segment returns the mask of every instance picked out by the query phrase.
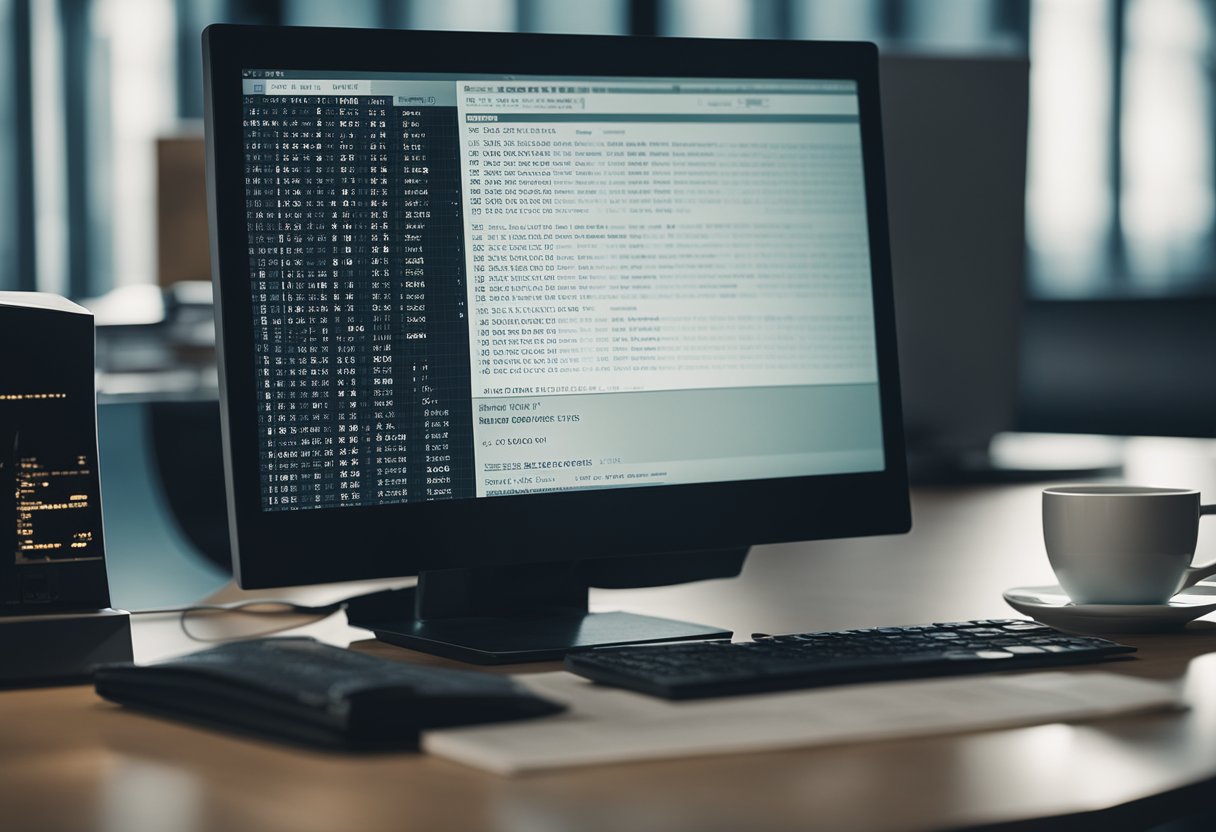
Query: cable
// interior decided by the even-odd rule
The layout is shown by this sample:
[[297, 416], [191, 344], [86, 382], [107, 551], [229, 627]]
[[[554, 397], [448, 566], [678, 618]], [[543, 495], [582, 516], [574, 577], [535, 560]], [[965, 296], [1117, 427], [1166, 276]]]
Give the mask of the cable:
[[[312, 606], [276, 599], [252, 599], [228, 604], [202, 604], [179, 607], [148, 609], [131, 611], [130, 615], [175, 614], [187, 614], [195, 612], [226, 612], [251, 615], [318, 615], [327, 616], [346, 608], [348, 602], [344, 600], [325, 605]], [[268, 607], [268, 609], [256, 609], [256, 607]]]
[[254, 599], [226, 604], [199, 604], [180, 607], [160, 608], [132, 611], [130, 615], [180, 614], [179, 625], [183, 633], [192, 641], [211, 642], [238, 640], [242, 638], [256, 638], [276, 634], [302, 625], [293, 622], [277, 628], [247, 636], [225, 636], [217, 638], [210, 638], [190, 631], [187, 625], [190, 616], [198, 613], [233, 614], [260, 617], [291, 616], [315, 616], [318, 621], [347, 608], [348, 599], [324, 605], [307, 605], [276, 599]]

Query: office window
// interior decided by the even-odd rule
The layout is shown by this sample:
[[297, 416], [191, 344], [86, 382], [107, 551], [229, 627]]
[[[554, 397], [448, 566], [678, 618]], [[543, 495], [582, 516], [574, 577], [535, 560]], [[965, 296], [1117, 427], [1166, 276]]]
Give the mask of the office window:
[[108, 174], [108, 189], [98, 179], [95, 205], [102, 217], [109, 217], [112, 246], [111, 275], [105, 275], [105, 258], [96, 258], [94, 282], [103, 286], [156, 282], [156, 221], [155, 138], [176, 131], [175, 56], [174, 52], [175, 14], [172, 0], [94, 0], [92, 12], [93, 44], [105, 57], [97, 62], [108, 69], [106, 79], [96, 93], [108, 102], [108, 131], [96, 131], [93, 141], [105, 135], [109, 141], [109, 153], [93, 169], [96, 175]]
[[793, 3], [791, 18], [791, 33], [793, 37], [811, 39], [878, 40], [884, 32], [884, 8], [881, 0], [812, 0]]
[[524, 31], [579, 34], [626, 34], [630, 31], [629, 4], [626, 0], [548, 0], [519, 0], [519, 28]]
[[[28, 288], [27, 282], [33, 279], [30, 204], [32, 200], [32, 181], [27, 160], [30, 151], [29, 134], [21, 127], [28, 122], [29, 94], [21, 95], [22, 83], [0, 83], [0, 290]], [[29, 69], [28, 29], [28, 4], [22, 0], [0, 0], [0, 79], [15, 79], [27, 77]]]
[[660, 5], [659, 24], [659, 33], [664, 35], [696, 37], [747, 37], [753, 35], [753, 3], [748, 0], [668, 0]]
[[340, 4], [327, 0], [282, 0], [282, 22], [291, 25], [411, 28], [442, 30], [525, 31], [563, 33], [624, 34], [629, 31], [629, 5], [627, 0], [453, 0], [349, 0]]
[[1211, 3], [1199, 0], [1036, 0], [1032, 6], [1030, 47], [1032, 75], [1027, 216], [1032, 294], [1045, 298], [1185, 296], [1216, 293], [1214, 164], [1212, 48], [1216, 21]]
[[283, 0], [282, 9], [282, 22], [288, 25], [301, 25], [335, 27], [375, 27], [384, 25], [383, 4], [378, 0], [343, 0], [339, 3], [332, 0]]
[[1211, 81], [1212, 31], [1212, 4], [1198, 0], [1135, 0], [1126, 4], [1126, 33], [1123, 54], [1124, 75], [1120, 142], [1124, 156], [1120, 197], [1127, 273], [1142, 289], [1163, 288], [1208, 271], [1212, 257], [1213, 197], [1213, 89]]
[[1076, 0], [1068, 3], [1036, 3], [1031, 17], [1031, 82], [1027, 202], [1027, 232], [1033, 271], [1062, 290], [1085, 292], [1101, 279], [1108, 255], [1112, 199], [1109, 135], [1112, 116], [1111, 88], [1112, 66], [1108, 40], [1111, 26], [1109, 0]]
[[414, 3], [402, 6], [406, 11], [402, 24], [412, 28], [444, 30], [512, 31], [517, 28], [518, 9], [516, 0], [418, 0]]
[[32, 46], [31, 123], [36, 151], [33, 155], [34, 201], [32, 207], [34, 222], [35, 265], [40, 289], [61, 293], [67, 290], [67, 261], [65, 255], [68, 242], [64, 108], [59, 104], [64, 83], [62, 68], [63, 32], [58, 4], [35, 2], [30, 6], [30, 39]]
[[[905, 53], [968, 54], [1003, 52], [1024, 52], [1026, 36], [1026, 6], [1019, 0], [905, 0], [899, 3], [886, 0], [793, 0], [788, 5], [789, 32], [792, 37], [812, 39], [867, 40], [878, 43], [882, 48]], [[765, 8], [770, 4], [758, 3], [755, 8]]]

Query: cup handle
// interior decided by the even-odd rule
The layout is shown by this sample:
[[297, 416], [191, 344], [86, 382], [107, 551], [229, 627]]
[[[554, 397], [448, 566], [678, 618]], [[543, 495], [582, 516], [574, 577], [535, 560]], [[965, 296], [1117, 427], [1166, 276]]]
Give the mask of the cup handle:
[[[1202, 580], [1216, 574], [1216, 561], [1205, 565], [1187, 567], [1181, 589], [1186, 589], [1192, 587]], [[1216, 515], [1216, 504], [1210, 505], [1200, 505], [1199, 515]]]

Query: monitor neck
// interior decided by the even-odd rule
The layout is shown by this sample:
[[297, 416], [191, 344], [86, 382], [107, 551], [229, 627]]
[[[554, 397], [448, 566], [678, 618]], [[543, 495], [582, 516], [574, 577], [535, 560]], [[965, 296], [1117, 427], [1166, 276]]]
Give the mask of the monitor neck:
[[588, 611], [589, 586], [578, 562], [523, 564], [469, 568], [428, 570], [420, 573], [415, 598], [415, 617], [420, 620], [445, 619], [464, 617], [509, 616], [556, 610]]

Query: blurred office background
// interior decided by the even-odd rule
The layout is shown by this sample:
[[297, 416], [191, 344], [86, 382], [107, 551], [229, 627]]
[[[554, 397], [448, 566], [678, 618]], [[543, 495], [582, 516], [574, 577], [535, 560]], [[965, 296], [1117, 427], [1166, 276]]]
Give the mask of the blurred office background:
[[[1216, 436], [1211, 342], [1202, 333], [1216, 308], [1216, 90], [1212, 68], [1216, 4], [1200, 0], [341, 0], [0, 0], [0, 289], [39, 289], [87, 301], [98, 314], [102, 387], [102, 462], [110, 549], [144, 552], [143, 587], [179, 586], [182, 600], [223, 578], [223, 570], [203, 561], [169, 569], [161, 552], [222, 547], [223, 529], [208, 531], [206, 519], [182, 517], [195, 498], [216, 500], [214, 482], [192, 482], [186, 491], [155, 485], [191, 461], [163, 458], [189, 429], [210, 437], [212, 415], [185, 410], [169, 415], [203, 421], [165, 428], [162, 411], [215, 397], [205, 243], [200, 144], [203, 101], [199, 33], [211, 22], [681, 36], [872, 40], [887, 54], [1030, 61], [1029, 111], [1026, 129], [1024, 307], [1030, 341], [1021, 347], [1021, 410], [998, 428]], [[1111, 360], [1111, 349], [1158, 342], [1159, 329], [1173, 353], [1132, 352], [1142, 377], [1172, 393], [1195, 388], [1173, 404], [1138, 383], [1124, 384], [1127, 360]], [[1082, 389], [1075, 380], [1100, 378], [1106, 389], [1079, 397], [1120, 418], [1105, 421], [1065, 397]], [[1177, 417], [1162, 423], [1133, 410], [1146, 402]], [[1125, 394], [1112, 411], [1101, 397], [1120, 394]], [[150, 500], [161, 508], [155, 519], [144, 509]], [[1147, 320], [1158, 330], [1134, 330]]]
[[211, 21], [547, 32], [872, 40], [889, 52], [958, 55], [1023, 54], [1033, 65], [1026, 211], [1031, 293], [1052, 299], [1216, 294], [1214, 106], [1212, 59], [1216, 11], [1204, 0], [577, 0], [0, 0], [0, 218], [0, 287], [57, 291], [74, 297], [97, 296], [117, 286], [158, 283], [156, 219], [156, 139], [196, 129], [203, 110], [199, 33]]

